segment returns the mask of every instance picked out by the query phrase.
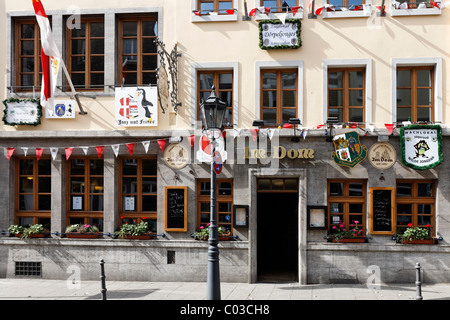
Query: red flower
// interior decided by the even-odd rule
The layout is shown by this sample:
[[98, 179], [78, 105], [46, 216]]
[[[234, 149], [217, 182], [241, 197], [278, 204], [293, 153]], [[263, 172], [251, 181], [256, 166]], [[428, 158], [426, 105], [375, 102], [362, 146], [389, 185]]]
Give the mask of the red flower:
[[124, 216], [119, 217], [122, 219], [124, 219]]
[[408, 227], [412, 227], [413, 226], [411, 222], [410, 224], [409, 222]]
[[428, 224], [425, 226], [428, 228], [432, 227]]
[[144, 220], [147, 218], [145, 216], [141, 218]]

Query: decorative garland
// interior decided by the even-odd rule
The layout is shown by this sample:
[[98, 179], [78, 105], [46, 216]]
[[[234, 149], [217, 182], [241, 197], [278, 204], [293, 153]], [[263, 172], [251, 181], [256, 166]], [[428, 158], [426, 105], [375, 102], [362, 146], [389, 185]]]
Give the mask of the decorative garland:
[[[2, 119], [5, 124], [8, 125], [12, 126], [19, 125], [31, 125], [36, 126], [41, 124], [42, 111], [42, 107], [40, 103], [40, 99], [24, 99], [8, 98], [10, 99], [3, 100], [3, 104], [5, 105], [4, 114]], [[36, 120], [33, 122], [8, 122], [7, 119], [8, 108], [9, 108], [8, 104], [11, 103], [20, 103], [22, 102], [31, 102], [36, 104], [36, 111], [37, 109]]]
[[260, 22], [259, 23], [259, 40], [260, 38], [259, 44], [260, 48], [264, 50], [279, 49], [297, 49], [301, 47], [302, 43], [300, 35], [301, 29], [301, 21], [298, 19], [287, 19], [286, 18], [285, 23], [297, 24], [296, 33], [297, 39], [297, 43], [292, 45], [283, 45], [271, 46], [269, 47], [264, 45], [263, 40], [263, 25], [266, 24], [281, 24], [283, 23], [279, 20], [271, 19], [269, 20], [264, 20]]
[[[411, 125], [407, 126], [400, 127], [400, 140], [401, 160], [402, 164], [408, 167], [418, 170], [423, 170], [430, 169], [435, 167], [443, 162], [442, 141], [442, 130], [441, 126], [437, 125]], [[423, 166], [417, 166], [413, 164], [405, 162], [405, 150], [404, 131], [410, 129], [422, 129], [426, 130], [429, 129], [433, 129], [437, 130], [438, 154], [439, 160], [429, 165]]]

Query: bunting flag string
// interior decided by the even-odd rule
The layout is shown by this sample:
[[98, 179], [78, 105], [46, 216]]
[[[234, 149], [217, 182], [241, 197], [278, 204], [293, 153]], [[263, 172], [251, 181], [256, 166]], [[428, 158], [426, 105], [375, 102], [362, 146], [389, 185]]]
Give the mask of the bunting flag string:
[[74, 148], [72, 147], [68, 148], [65, 148], [66, 159], [67, 161], [70, 157], [72, 153]]
[[133, 153], [135, 145], [134, 143], [127, 143], [126, 145], [130, 155], [131, 157], [133, 154]]
[[8, 159], [9, 161], [11, 157], [14, 152], [15, 148], [7, 148], [7, 153]]

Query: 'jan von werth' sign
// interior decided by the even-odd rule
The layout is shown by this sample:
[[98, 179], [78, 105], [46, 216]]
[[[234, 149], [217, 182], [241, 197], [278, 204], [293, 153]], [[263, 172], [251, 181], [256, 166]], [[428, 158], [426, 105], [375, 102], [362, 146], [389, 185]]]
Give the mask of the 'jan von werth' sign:
[[260, 31], [260, 45], [261, 49], [298, 49], [301, 45], [300, 32], [301, 26], [301, 22], [296, 19], [287, 19], [284, 24], [278, 20], [267, 20], [261, 21], [259, 25]]
[[115, 105], [116, 125], [121, 126], [157, 126], [158, 124], [157, 118], [158, 114], [157, 105], [157, 87], [122, 87], [115, 89]]
[[441, 134], [442, 128], [438, 125], [409, 125], [411, 126], [402, 127], [400, 131], [401, 160], [404, 165], [418, 170], [431, 169], [443, 162], [443, 154], [441, 148], [441, 144], [442, 138]]

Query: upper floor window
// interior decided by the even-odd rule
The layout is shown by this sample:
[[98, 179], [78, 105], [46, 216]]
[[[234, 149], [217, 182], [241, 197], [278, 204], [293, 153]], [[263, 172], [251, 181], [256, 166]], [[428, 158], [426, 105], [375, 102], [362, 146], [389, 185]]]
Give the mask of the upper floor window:
[[437, 15], [441, 14], [441, 1], [429, 1], [429, 2], [417, 0], [393, 0], [392, 3], [391, 16], [400, 16], [423, 15]]
[[334, 6], [333, 9], [337, 11], [355, 10], [353, 11], [363, 10], [363, 5], [365, 4], [365, 0], [328, 0], [328, 3]]
[[223, 125], [226, 127], [231, 127], [233, 124], [233, 70], [210, 70], [206, 71], [198, 71], [198, 86], [197, 84], [198, 91], [197, 96], [199, 100], [197, 112], [198, 118], [197, 120], [202, 120], [201, 118], [200, 105], [202, 101], [207, 99], [210, 96], [213, 85], [215, 87], [216, 93], [219, 99], [227, 103], [227, 110], [224, 118]]
[[158, 25], [157, 16], [151, 15], [145, 16], [128, 16], [119, 18], [118, 27], [118, 50], [119, 54], [118, 65], [118, 79], [119, 85], [131, 85], [129, 86], [156, 84], [156, 71], [158, 63], [158, 58], [157, 47], [154, 41], [158, 34]]
[[104, 82], [104, 48], [104, 23], [103, 18], [95, 18], [89, 19], [85, 18], [81, 20], [80, 28], [75, 28], [67, 29], [67, 63], [70, 76], [75, 88], [83, 90], [94, 89], [103, 90]]
[[198, 0], [198, 9], [200, 12], [200, 14], [218, 13], [219, 14], [229, 14], [228, 10], [233, 10], [233, 1], [231, 0]]
[[330, 68], [328, 71], [328, 118], [337, 116], [338, 122], [365, 122], [365, 68]]
[[297, 83], [298, 73], [297, 69], [276, 69], [270, 70], [262, 69], [261, 72], [261, 110], [261, 118], [266, 126], [276, 126], [284, 124], [288, 122], [290, 118], [297, 118], [297, 104], [298, 106], [297, 95], [298, 85]]
[[425, 66], [405, 67], [401, 67], [397, 67], [396, 99], [397, 103], [397, 122], [407, 121], [418, 122], [434, 122], [434, 68], [430, 66]]
[[16, 38], [15, 45], [16, 84], [15, 85], [18, 91], [31, 91], [40, 88], [42, 73], [41, 60], [40, 55], [41, 51], [40, 38], [40, 31], [39, 26], [36, 21], [36, 19], [17, 19], [15, 23]]
[[300, 5], [298, 4], [300, 0], [260, 0], [260, 6], [262, 6], [267, 7], [271, 9], [271, 12], [288, 12], [292, 11], [292, 7]]

